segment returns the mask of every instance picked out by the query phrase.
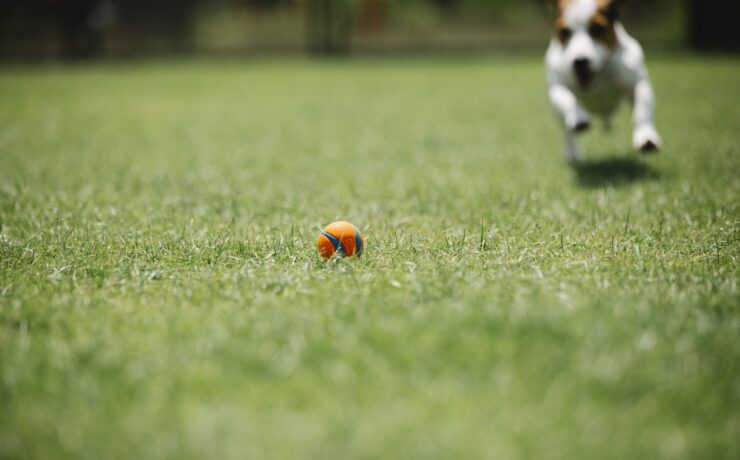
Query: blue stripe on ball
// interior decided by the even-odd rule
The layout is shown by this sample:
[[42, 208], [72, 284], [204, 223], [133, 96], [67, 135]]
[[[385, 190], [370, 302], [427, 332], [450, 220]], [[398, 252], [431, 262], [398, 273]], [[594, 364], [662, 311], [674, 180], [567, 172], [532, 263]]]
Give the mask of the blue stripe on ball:
[[334, 249], [343, 253], [345, 252], [343, 247], [341, 244], [340, 240], [335, 237], [327, 232], [325, 231], [320, 232], [326, 237], [327, 237], [334, 247]]
[[357, 228], [353, 226], [354, 231], [355, 235], [356, 250], [357, 256], [361, 255], [363, 251], [363, 244], [359, 232]]

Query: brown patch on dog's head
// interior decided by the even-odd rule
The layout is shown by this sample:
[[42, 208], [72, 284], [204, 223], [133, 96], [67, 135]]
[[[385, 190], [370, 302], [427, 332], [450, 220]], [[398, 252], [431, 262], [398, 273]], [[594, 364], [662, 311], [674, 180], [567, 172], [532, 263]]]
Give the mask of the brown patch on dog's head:
[[616, 33], [614, 27], [615, 23], [618, 19], [622, 4], [622, 0], [597, 0], [597, 13], [591, 18], [588, 31], [592, 38], [605, 44], [608, 48], [612, 49], [616, 47], [617, 41]]
[[572, 36], [573, 33], [569, 26], [566, 23], [561, 14], [556, 20], [555, 25], [555, 32], [558, 39], [565, 46]]
[[[588, 33], [594, 40], [602, 42], [606, 46], [611, 49], [616, 48], [617, 40], [614, 24], [618, 19], [623, 0], [595, 0], [597, 5], [597, 11], [589, 22], [588, 29]], [[564, 12], [571, 3], [575, 0], [549, 0], [548, 5], [557, 12], [555, 23], [555, 31], [557, 39], [565, 46], [572, 36], [573, 32], [564, 19]]]
[[573, 33], [569, 26], [567, 25], [563, 16], [564, 11], [573, 0], [550, 0], [548, 3], [552, 9], [554, 9], [557, 13], [555, 21], [555, 32], [557, 37], [563, 45], [567, 44]]
[[614, 22], [612, 21], [604, 14], [599, 10], [591, 19], [588, 26], [588, 34], [595, 40], [601, 42], [609, 48], [612, 49], [616, 47], [617, 41], [616, 33], [614, 27]]
[[597, 5], [597, 9], [610, 19], [613, 22], [617, 20], [623, 6], [624, 0], [596, 0]]

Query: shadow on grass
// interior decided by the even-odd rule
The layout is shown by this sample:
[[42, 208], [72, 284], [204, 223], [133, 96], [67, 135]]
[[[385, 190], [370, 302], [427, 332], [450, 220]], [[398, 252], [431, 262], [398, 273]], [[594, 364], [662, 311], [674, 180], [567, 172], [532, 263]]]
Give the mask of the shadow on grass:
[[592, 188], [598, 188], [606, 186], [621, 186], [640, 181], [655, 180], [659, 179], [660, 173], [654, 169], [648, 164], [635, 157], [612, 156], [612, 157], [594, 160], [587, 160], [580, 164], [575, 166], [576, 178], [578, 182], [581, 186]]

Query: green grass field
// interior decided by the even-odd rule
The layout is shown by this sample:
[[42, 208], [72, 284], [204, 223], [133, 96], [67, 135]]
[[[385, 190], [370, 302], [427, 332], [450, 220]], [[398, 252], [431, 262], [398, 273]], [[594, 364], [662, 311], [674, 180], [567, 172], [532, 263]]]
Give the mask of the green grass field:
[[[629, 113], [622, 111], [613, 134], [591, 133], [584, 140], [589, 162], [575, 171], [564, 164], [559, 131], [546, 103], [541, 60], [535, 57], [450, 60], [203, 62], [140, 63], [4, 68], [0, 78], [0, 459], [291, 459], [736, 459], [740, 457], [740, 304], [738, 289], [740, 165], [738, 59], [658, 58], [649, 61], [659, 102], [658, 121], [667, 149], [648, 159], [630, 151]], [[362, 259], [320, 262], [314, 246], [319, 227], [337, 219], [350, 220], [364, 231], [367, 249]]]

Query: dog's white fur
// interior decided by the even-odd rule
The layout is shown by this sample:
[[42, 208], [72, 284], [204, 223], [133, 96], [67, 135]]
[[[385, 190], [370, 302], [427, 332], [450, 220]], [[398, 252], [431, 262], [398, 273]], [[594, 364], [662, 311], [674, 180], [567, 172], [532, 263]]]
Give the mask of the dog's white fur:
[[[582, 153], [575, 135], [591, 126], [589, 112], [602, 118], [608, 128], [613, 114], [624, 100], [630, 101], [633, 108], [633, 145], [635, 149], [646, 152], [660, 149], [662, 141], [654, 125], [654, 95], [645, 64], [643, 51], [639, 43], [627, 33], [620, 22], [613, 23], [617, 43], [611, 47], [593, 38], [589, 33], [589, 23], [597, 12], [598, 5], [596, 0], [573, 0], [567, 3], [561, 12], [561, 19], [573, 34], [565, 44], [555, 36], [551, 41], [546, 56], [546, 69], [549, 101], [563, 121], [567, 160], [573, 164], [582, 160]], [[574, 68], [576, 59], [587, 59], [594, 75], [593, 82], [585, 88], [578, 81]]]

